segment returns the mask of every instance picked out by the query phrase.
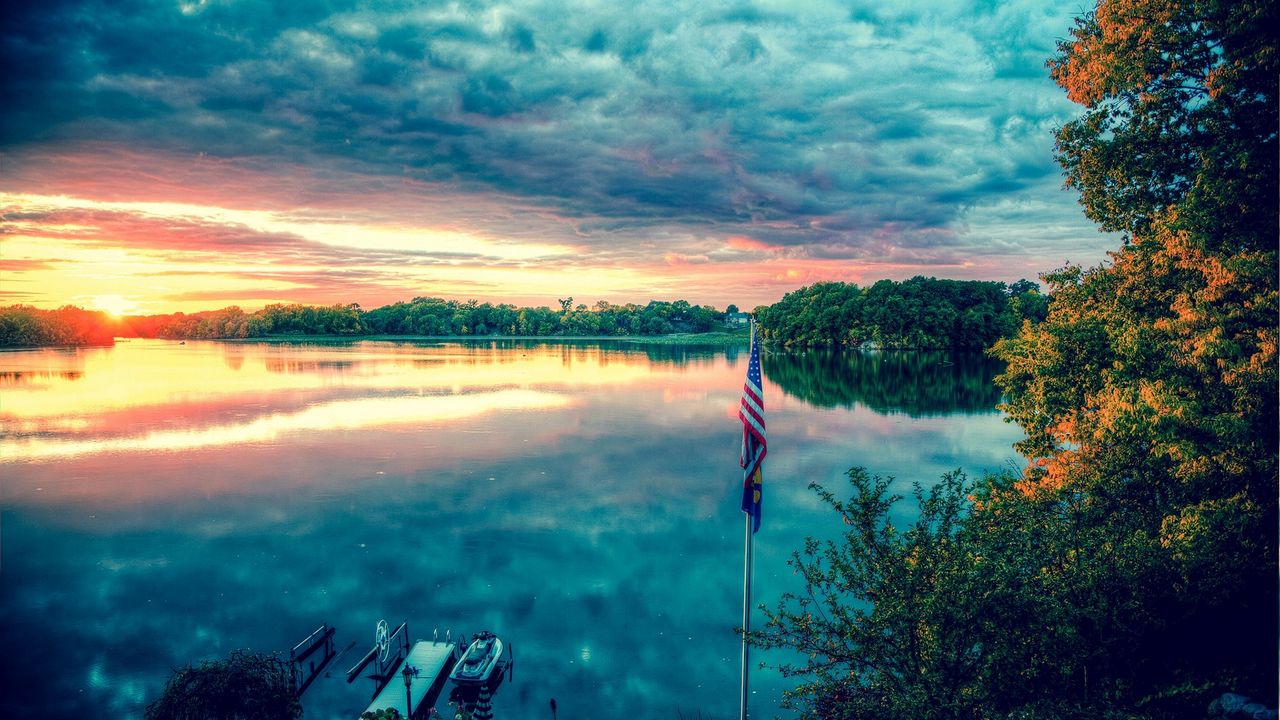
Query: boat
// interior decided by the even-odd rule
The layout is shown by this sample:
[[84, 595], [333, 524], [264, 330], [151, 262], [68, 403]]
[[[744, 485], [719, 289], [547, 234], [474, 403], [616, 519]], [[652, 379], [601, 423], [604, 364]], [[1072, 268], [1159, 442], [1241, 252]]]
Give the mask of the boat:
[[492, 632], [483, 631], [473, 637], [475, 638], [454, 667], [449, 676], [450, 680], [460, 685], [481, 685], [489, 682], [495, 672], [501, 665], [501, 658], [504, 648], [503, 641]]

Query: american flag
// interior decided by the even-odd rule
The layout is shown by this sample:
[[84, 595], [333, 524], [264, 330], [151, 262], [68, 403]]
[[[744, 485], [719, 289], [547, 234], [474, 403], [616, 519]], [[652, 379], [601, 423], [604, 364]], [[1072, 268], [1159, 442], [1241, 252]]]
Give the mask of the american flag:
[[753, 532], [759, 530], [761, 519], [762, 463], [767, 451], [760, 359], [754, 322], [751, 331], [751, 353], [739, 413], [743, 426], [741, 465], [744, 471], [742, 510], [753, 517]]

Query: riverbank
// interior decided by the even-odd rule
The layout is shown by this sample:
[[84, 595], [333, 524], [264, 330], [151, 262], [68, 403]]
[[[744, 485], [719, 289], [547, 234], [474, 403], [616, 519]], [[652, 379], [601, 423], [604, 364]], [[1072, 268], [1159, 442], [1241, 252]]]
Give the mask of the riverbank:
[[[563, 344], [585, 342], [607, 342], [636, 345], [691, 346], [704, 347], [732, 347], [749, 345], [749, 334], [744, 330], [739, 332], [681, 333], [647, 336], [517, 336], [499, 335], [465, 336], [389, 335], [277, 335], [243, 338], [153, 338], [178, 342], [199, 341], [233, 343], [325, 344], [369, 341], [378, 342], [522, 342], [552, 344]], [[28, 350], [54, 348], [68, 349], [112, 347], [114, 343], [100, 342], [77, 344], [25, 345], [0, 346], [0, 350]], [[144, 338], [116, 337], [113, 342], [125, 342]]]
[[236, 339], [214, 338], [210, 341], [233, 343], [296, 343], [313, 344], [368, 341], [379, 342], [520, 342], [547, 344], [564, 344], [584, 342], [602, 342], [641, 345], [697, 346], [704, 347], [729, 347], [749, 345], [749, 333], [745, 330], [735, 332], [677, 333], [664, 335], [614, 336], [522, 336], [500, 335], [466, 336], [449, 335], [445, 336], [415, 335], [277, 335]]

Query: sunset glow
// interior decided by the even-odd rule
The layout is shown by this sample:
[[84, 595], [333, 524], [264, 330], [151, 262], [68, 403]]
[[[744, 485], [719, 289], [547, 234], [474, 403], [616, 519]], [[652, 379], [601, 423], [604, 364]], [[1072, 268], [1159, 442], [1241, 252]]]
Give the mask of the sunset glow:
[[130, 314], [138, 313], [139, 305], [130, 299], [120, 295], [112, 294], [89, 297], [85, 308], [92, 310], [99, 310], [117, 318]]
[[[158, 6], [129, 20], [109, 12], [81, 34], [56, 18], [11, 18], [15, 66], [50, 68], [36, 79], [6, 76], [7, 95], [24, 101], [6, 110], [0, 145], [0, 302], [50, 308], [74, 304], [115, 314], [192, 312], [236, 305], [250, 312], [272, 303], [380, 305], [428, 296], [553, 307], [559, 298], [641, 304], [655, 299], [750, 308], [817, 281], [871, 282], [917, 275], [1011, 281], [1098, 256], [1111, 244], [1084, 220], [1052, 160], [1052, 131], [1072, 110], [1042, 69], [1072, 10], [1004, 9], [998, 21], [960, 9], [920, 14], [901, 10], [854, 20], [833, 5], [724, 18], [698, 4], [633, 10], [606, 5], [578, 8], [580, 26], [598, 28], [590, 43], [552, 12], [494, 2], [482, 8], [348, 9], [325, 13], [278, 14], [252, 4]], [[143, 57], [127, 49], [138, 35], [163, 39]], [[981, 97], [953, 88], [982, 86]]]

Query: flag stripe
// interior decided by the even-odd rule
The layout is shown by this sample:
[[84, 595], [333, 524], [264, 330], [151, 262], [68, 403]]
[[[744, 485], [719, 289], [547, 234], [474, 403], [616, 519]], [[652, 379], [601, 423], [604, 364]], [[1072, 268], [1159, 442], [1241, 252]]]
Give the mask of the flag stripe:
[[740, 417], [744, 423], [748, 425], [753, 434], [759, 438], [763, 439], [766, 435], [762, 417], [756, 413], [740, 413]]

